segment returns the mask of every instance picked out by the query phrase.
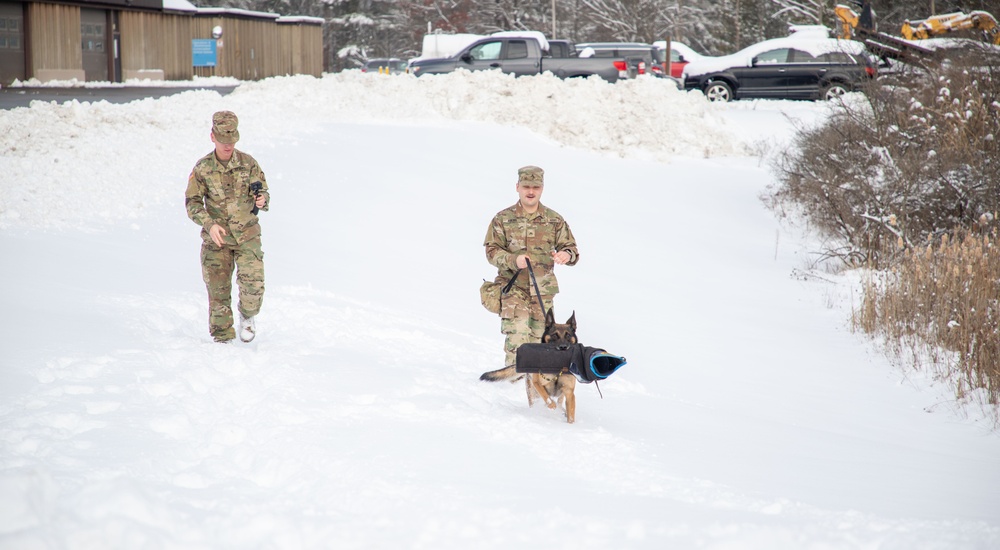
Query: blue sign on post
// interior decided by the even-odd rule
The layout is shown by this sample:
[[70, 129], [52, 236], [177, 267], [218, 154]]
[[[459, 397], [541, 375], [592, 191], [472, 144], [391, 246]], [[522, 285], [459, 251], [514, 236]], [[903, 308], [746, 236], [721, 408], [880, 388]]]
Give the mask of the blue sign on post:
[[215, 39], [192, 39], [192, 58], [194, 67], [215, 67], [217, 63], [217, 47]]

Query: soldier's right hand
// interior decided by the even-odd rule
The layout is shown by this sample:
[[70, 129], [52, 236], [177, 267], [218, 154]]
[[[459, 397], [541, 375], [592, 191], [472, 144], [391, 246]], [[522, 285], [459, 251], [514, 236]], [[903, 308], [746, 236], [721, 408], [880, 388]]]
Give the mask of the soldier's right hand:
[[210, 236], [213, 241], [217, 246], [222, 247], [223, 243], [223, 238], [227, 233], [225, 229], [219, 224], [215, 224], [210, 228], [209, 232]]
[[515, 262], [517, 268], [522, 269], [527, 268], [527, 264], [528, 256], [523, 254], [517, 256]]

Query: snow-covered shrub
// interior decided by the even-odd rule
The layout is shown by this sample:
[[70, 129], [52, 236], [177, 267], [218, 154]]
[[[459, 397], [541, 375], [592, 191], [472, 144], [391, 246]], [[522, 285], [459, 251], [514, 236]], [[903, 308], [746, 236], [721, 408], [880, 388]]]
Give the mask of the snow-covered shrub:
[[[866, 91], [867, 102], [842, 102], [823, 126], [800, 130], [797, 147], [778, 159], [779, 184], [770, 193], [771, 204], [778, 210], [796, 209], [837, 243], [828, 251], [852, 264], [864, 263], [877, 268], [894, 263], [899, 243], [905, 249], [923, 241], [927, 235], [939, 235], [956, 227], [971, 227], [982, 214], [1000, 211], [1000, 144], [995, 138], [1000, 132], [1000, 55], [976, 48], [947, 64], [907, 73], [902, 77], [879, 79]], [[891, 215], [896, 224], [887, 223]]]
[[953, 385], [958, 402], [978, 401], [1000, 427], [1000, 250], [994, 244], [998, 238], [997, 213], [1000, 209], [1000, 88], [1000, 56], [974, 51], [940, 66], [881, 81], [867, 91], [867, 103], [843, 103], [823, 126], [800, 131], [796, 148], [778, 159], [779, 182], [768, 197], [777, 212], [797, 212], [829, 237], [827, 255], [841, 258], [846, 264], [869, 267], [863, 300], [855, 313], [854, 326], [884, 339], [888, 351], [911, 359]]

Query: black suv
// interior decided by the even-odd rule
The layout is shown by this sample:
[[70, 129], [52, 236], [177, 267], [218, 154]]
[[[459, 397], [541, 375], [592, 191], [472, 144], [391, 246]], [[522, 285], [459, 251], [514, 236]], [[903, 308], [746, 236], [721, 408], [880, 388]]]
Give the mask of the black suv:
[[809, 99], [831, 99], [858, 88], [875, 77], [876, 67], [871, 57], [860, 42], [827, 38], [801, 38], [792, 36], [761, 42], [731, 55], [693, 61], [684, 68], [685, 90], [702, 90], [710, 101], [727, 101], [743, 98]]

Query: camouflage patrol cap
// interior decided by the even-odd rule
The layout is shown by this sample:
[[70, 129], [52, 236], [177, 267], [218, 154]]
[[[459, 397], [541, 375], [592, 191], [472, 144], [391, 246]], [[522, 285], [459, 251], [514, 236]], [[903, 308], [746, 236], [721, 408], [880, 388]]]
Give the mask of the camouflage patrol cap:
[[525, 186], [542, 187], [544, 184], [543, 180], [544, 172], [542, 168], [530, 165], [522, 167], [518, 171], [518, 184]]
[[237, 129], [238, 125], [238, 119], [234, 112], [228, 111], [220, 111], [213, 114], [213, 121], [212, 132], [218, 142], [226, 144], [235, 144], [240, 138], [239, 133]]

